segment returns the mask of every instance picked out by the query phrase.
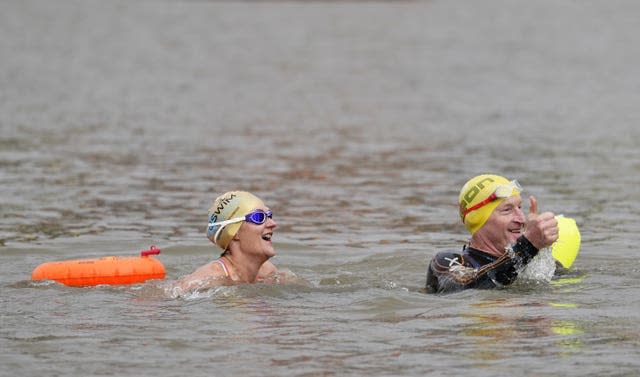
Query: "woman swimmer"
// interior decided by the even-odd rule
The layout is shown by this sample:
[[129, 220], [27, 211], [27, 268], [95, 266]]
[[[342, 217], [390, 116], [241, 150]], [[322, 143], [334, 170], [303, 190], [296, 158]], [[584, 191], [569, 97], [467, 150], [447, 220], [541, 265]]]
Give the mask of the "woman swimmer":
[[179, 280], [177, 286], [183, 290], [188, 291], [222, 285], [227, 285], [243, 283], [268, 282], [276, 281], [278, 273], [277, 268], [268, 260], [275, 255], [272, 239], [273, 233], [278, 224], [273, 220], [271, 210], [258, 198], [249, 192], [239, 191], [230, 191], [216, 198], [208, 212], [209, 218], [206, 237], [224, 251], [219, 258], [199, 268], [195, 271]]

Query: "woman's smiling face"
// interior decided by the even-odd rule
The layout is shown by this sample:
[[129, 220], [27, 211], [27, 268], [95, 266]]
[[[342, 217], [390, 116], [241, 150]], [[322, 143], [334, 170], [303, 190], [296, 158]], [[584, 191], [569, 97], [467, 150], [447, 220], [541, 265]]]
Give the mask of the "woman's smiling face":
[[[277, 227], [277, 223], [271, 218], [267, 217], [265, 222], [262, 224], [255, 224], [245, 220], [234, 238], [238, 240], [240, 248], [246, 252], [253, 254], [260, 254], [266, 257], [267, 259], [275, 255], [275, 251], [272, 242], [273, 231]], [[269, 211], [269, 207], [263, 206], [253, 210], [261, 210], [265, 212]]]

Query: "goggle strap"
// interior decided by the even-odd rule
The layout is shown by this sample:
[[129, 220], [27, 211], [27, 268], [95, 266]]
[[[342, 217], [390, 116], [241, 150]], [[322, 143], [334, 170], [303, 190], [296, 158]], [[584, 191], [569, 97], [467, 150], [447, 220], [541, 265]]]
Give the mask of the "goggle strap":
[[211, 223], [208, 224], [209, 227], [214, 226], [219, 226], [219, 227], [214, 235], [213, 239], [214, 243], [218, 241], [217, 240], [220, 234], [224, 228], [228, 225], [246, 220], [243, 216], [242, 218], [238, 217], [239, 218], [235, 218], [219, 222], [215, 222]]
[[230, 224], [242, 221], [246, 221], [244, 217], [238, 217], [236, 218], [235, 218], [218, 222], [212, 222], [208, 223], [208, 226], [221, 226], [223, 227]]
[[490, 196], [473, 206], [466, 209], [463, 213], [463, 221], [468, 213], [475, 210], [480, 208], [485, 205], [497, 199], [497, 196], [494, 191]]

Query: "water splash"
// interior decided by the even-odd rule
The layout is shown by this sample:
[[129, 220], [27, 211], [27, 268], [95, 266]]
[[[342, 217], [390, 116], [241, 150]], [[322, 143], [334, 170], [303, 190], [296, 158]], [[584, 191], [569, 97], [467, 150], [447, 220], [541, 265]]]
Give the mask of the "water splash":
[[525, 267], [519, 275], [519, 281], [527, 281], [541, 283], [549, 283], [553, 277], [556, 267], [556, 263], [550, 248], [546, 248], [539, 251], [539, 252]]

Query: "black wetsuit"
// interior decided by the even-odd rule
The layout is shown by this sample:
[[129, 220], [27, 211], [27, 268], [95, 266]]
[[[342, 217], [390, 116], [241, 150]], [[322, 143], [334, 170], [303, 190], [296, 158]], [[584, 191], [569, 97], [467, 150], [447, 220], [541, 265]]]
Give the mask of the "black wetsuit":
[[428, 292], [433, 293], [451, 292], [471, 288], [488, 289], [511, 284], [516, 278], [521, 270], [539, 251], [522, 235], [508, 252], [500, 257], [493, 256], [479, 250], [464, 246], [462, 253], [448, 252], [441, 252], [435, 255], [429, 265], [427, 273], [426, 288]]

